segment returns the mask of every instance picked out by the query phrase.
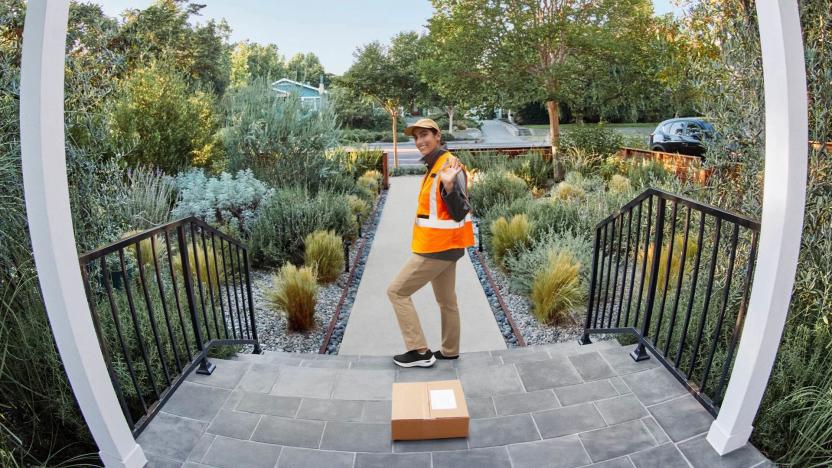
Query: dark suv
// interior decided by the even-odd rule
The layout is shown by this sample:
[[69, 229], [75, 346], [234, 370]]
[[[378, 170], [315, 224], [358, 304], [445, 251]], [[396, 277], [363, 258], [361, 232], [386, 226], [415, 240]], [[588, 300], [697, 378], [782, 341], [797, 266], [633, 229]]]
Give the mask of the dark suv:
[[703, 119], [695, 117], [691, 118], [677, 118], [666, 120], [660, 123], [649, 137], [650, 150], [698, 156], [703, 156], [706, 149], [702, 142], [703, 139], [709, 139], [714, 137], [715, 133], [714, 127]]

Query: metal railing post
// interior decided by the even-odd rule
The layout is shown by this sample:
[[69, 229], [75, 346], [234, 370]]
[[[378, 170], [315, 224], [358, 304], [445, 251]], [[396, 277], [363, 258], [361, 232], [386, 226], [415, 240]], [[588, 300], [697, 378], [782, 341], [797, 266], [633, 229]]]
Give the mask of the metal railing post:
[[658, 202], [652, 258], [646, 303], [641, 334], [637, 347], [631, 352], [630, 356], [636, 361], [646, 360], [650, 357], [645, 350], [644, 342], [648, 337], [653, 308], [655, 300], [655, 295], [658, 278], [658, 273], [660, 265], [663, 237], [665, 210], [665, 201], [661, 195], [657, 195]]
[[[177, 228], [177, 236], [179, 247], [183, 274], [183, 278], [188, 306], [191, 317], [197, 348], [201, 354], [204, 350], [204, 343], [198, 319], [198, 313], [196, 307], [191, 275], [191, 270], [189, 262], [188, 247], [185, 239], [184, 224], [180, 224]], [[200, 374], [210, 375], [215, 370], [215, 365], [208, 360], [206, 356], [201, 359], [199, 366], [196, 372]], [[194, 256], [198, 255], [195, 250]]]
[[590, 344], [589, 330], [592, 322], [592, 313], [594, 305], [594, 296], [596, 281], [598, 258], [598, 253], [600, 245], [600, 230], [596, 228], [592, 262], [592, 267], [590, 281], [590, 288], [584, 332], [579, 340], [579, 344], [583, 345]]

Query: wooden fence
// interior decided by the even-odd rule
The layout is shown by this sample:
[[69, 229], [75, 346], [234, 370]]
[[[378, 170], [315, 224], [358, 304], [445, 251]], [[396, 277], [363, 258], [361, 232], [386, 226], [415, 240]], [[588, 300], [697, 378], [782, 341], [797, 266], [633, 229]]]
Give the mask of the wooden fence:
[[675, 174], [681, 181], [694, 180], [700, 183], [706, 183], [713, 171], [713, 168], [701, 168], [701, 157], [679, 154], [654, 151], [625, 147], [621, 147], [616, 155], [619, 159], [626, 160], [635, 159], [641, 161], [653, 161], [662, 164], [665, 169]]

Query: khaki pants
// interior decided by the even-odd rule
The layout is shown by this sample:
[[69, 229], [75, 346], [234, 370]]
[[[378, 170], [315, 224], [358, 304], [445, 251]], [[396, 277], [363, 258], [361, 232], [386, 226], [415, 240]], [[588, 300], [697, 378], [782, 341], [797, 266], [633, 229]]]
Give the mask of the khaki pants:
[[388, 287], [387, 293], [395, 311], [407, 351], [428, 347], [420, 322], [411, 297], [417, 291], [430, 282], [440, 309], [442, 334], [441, 350], [444, 355], [455, 356], [459, 354], [460, 321], [455, 290], [455, 273], [456, 261], [452, 261], [433, 259], [413, 254]]

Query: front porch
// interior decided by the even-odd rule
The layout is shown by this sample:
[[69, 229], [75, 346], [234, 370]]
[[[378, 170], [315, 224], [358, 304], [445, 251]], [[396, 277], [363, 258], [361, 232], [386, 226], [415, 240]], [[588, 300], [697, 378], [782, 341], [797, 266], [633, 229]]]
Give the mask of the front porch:
[[[721, 458], [704, 438], [714, 419], [656, 359], [634, 362], [629, 355], [633, 348], [610, 340], [583, 346], [571, 343], [463, 354], [459, 361], [440, 361], [431, 369], [396, 369], [389, 357], [346, 355], [307, 355], [268, 352], [262, 355], [240, 355], [234, 360], [213, 360], [217, 368], [210, 377], [194, 373], [178, 388], [138, 439], [152, 466], [166, 467], [399, 467], [606, 467], [745, 467], [774, 466], [750, 444]], [[462, 381], [471, 418], [468, 439], [390, 442], [390, 403], [392, 382], [457, 379]]]

